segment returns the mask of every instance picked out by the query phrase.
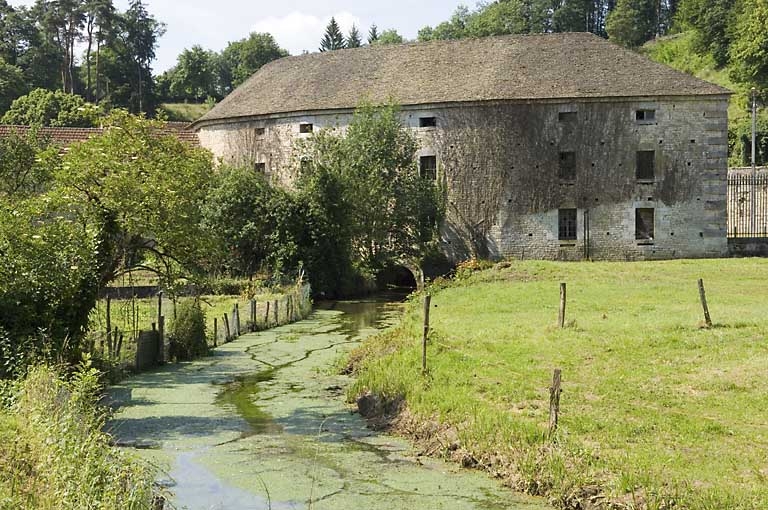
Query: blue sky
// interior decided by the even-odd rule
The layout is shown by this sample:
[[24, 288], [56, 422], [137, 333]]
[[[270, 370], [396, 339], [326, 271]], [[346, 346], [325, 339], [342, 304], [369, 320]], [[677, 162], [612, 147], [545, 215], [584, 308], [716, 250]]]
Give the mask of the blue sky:
[[[413, 39], [423, 25], [434, 25], [448, 19], [460, 4], [474, 6], [474, 1], [446, 0], [313, 0], [277, 0], [271, 1], [255, 0], [145, 0], [148, 10], [158, 19], [168, 24], [166, 34], [159, 42], [156, 61], [153, 66], [154, 72], [160, 72], [174, 65], [177, 55], [186, 47], [199, 44], [205, 48], [220, 51], [230, 41], [243, 38], [252, 31], [273, 33], [278, 43], [292, 54], [300, 54], [303, 50], [316, 51], [326, 26], [332, 15], [337, 19], [345, 33], [354, 22], [365, 34], [373, 22], [382, 30], [393, 28], [406, 38]], [[11, 5], [30, 4], [35, 0], [9, 0]], [[123, 10], [127, 5], [129, 0], [115, 0], [115, 4]]]

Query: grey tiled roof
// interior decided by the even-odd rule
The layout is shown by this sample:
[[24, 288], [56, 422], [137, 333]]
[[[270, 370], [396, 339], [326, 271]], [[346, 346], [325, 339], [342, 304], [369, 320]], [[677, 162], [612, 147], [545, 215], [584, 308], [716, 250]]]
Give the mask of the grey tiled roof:
[[266, 65], [199, 120], [196, 124], [210, 120], [304, 111], [354, 108], [363, 97], [375, 102], [384, 102], [391, 98], [401, 105], [433, 104], [474, 101], [558, 99], [709, 95], [730, 94], [728, 90], [665, 66], [589, 33], [563, 33], [559, 34], [519, 35], [356, 48], [282, 58]]

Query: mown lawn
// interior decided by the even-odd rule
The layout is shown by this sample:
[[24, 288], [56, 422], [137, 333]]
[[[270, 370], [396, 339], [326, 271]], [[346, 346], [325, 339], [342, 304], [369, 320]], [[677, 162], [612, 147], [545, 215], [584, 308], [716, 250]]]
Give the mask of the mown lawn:
[[[731, 259], [624, 263], [511, 262], [468, 275], [442, 289], [434, 288], [427, 375], [421, 375], [421, 297], [415, 299], [400, 328], [371, 340], [352, 356], [365, 356], [351, 395], [367, 390], [392, 398], [404, 395], [410, 412], [423, 420], [437, 421], [457, 433], [462, 450], [517, 488], [549, 496], [560, 506], [573, 507], [575, 501], [614, 502], [622, 508], [768, 509], [768, 395], [766, 377], [768, 366], [768, 259]], [[562, 368], [563, 389], [559, 430], [553, 438], [546, 438], [552, 369]], [[556, 328], [560, 281], [568, 283], [568, 328]], [[704, 329], [696, 279], [704, 278], [714, 328]]]

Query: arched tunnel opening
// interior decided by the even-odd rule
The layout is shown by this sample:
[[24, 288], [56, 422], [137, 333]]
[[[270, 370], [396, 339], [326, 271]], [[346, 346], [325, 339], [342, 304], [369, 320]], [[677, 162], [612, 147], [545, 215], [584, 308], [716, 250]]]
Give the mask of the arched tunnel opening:
[[417, 290], [418, 286], [416, 277], [412, 271], [406, 267], [401, 265], [390, 265], [379, 272], [376, 278], [377, 285], [380, 290], [403, 290], [412, 291]]

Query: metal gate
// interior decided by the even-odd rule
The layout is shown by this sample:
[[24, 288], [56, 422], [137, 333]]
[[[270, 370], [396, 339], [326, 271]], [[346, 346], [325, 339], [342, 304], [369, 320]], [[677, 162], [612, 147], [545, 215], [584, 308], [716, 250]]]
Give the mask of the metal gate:
[[728, 238], [761, 238], [768, 237], [768, 174], [764, 173], [752, 174], [734, 174], [728, 175], [727, 194], [727, 230]]

